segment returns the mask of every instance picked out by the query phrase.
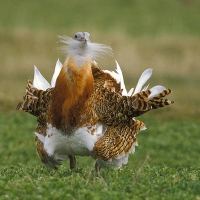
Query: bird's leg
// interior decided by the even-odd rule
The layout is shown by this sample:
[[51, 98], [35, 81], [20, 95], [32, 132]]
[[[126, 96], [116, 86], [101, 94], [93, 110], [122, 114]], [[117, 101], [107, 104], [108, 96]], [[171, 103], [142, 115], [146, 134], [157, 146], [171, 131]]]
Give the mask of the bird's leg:
[[70, 163], [70, 168], [71, 170], [75, 169], [76, 165], [76, 160], [75, 156], [73, 156], [69, 155]]
[[101, 169], [97, 163], [97, 161], [96, 159], [95, 165], [95, 169], [97, 173], [99, 178], [101, 179], [103, 184], [106, 186], [108, 186], [105, 180], [101, 175], [100, 173], [100, 169]]
[[95, 163], [95, 168], [96, 172], [98, 172], [99, 173], [101, 168], [99, 166], [97, 163], [97, 160]]

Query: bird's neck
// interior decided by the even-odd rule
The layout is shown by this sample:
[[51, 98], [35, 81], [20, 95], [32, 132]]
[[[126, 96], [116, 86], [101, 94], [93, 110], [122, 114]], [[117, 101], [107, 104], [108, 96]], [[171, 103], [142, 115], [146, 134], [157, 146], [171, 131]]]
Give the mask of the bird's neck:
[[80, 120], [81, 114], [81, 110], [85, 102], [90, 96], [94, 90], [94, 79], [92, 74], [91, 65], [91, 61], [85, 61], [81, 66], [77, 66], [77, 62], [72, 57], [68, 57], [68, 58], [64, 64], [62, 69], [57, 79], [55, 87], [52, 94], [52, 101], [50, 109], [51, 119], [51, 124], [57, 128], [70, 129], [76, 126]]

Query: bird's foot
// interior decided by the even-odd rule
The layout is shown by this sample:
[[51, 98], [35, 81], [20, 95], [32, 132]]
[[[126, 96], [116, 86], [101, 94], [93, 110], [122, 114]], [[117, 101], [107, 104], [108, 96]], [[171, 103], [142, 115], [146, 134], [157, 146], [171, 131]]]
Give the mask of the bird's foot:
[[95, 164], [95, 169], [97, 173], [99, 173], [101, 168], [99, 166], [97, 163], [97, 160]]

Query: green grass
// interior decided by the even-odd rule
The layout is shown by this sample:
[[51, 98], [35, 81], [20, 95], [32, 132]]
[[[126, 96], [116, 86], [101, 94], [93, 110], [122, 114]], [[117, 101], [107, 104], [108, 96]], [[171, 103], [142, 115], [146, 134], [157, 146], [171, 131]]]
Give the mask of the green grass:
[[181, 167], [176, 169], [165, 166], [152, 166], [146, 165], [138, 170], [137, 170], [126, 167], [122, 169], [124, 170], [111, 168], [107, 170], [102, 170], [100, 175], [88, 167], [82, 168], [79, 167], [76, 171], [72, 172], [65, 167], [61, 167], [59, 171], [52, 171], [42, 167], [30, 167], [20, 166], [0, 167], [0, 199], [75, 199], [93, 199], [98, 200], [103, 199], [107, 200], [130, 199], [150, 199], [154, 200], [167, 199], [199, 199], [200, 181], [200, 168], [195, 167], [185, 168]]
[[[119, 0], [85, 1], [53, 0], [33, 1], [19, 0], [15, 3], [10, 0], [2, 0], [0, 8], [0, 58], [1, 62], [0, 73], [0, 178], [0, 199], [150, 199], [200, 199], [200, 167], [199, 148], [200, 112], [199, 103], [200, 95], [199, 90], [200, 84], [199, 80], [200, 74], [200, 1], [196, 0]], [[167, 108], [150, 112], [139, 118], [146, 124], [147, 130], [140, 133], [137, 137], [139, 144], [134, 155], [130, 156], [128, 165], [119, 170], [111, 168], [102, 170], [100, 174], [96, 174], [93, 169], [94, 159], [85, 157], [77, 157], [77, 168], [73, 173], [69, 169], [69, 162], [67, 161], [56, 171], [44, 168], [41, 163], [36, 153], [34, 141], [34, 132], [37, 122], [33, 116], [15, 111], [15, 107], [24, 94], [27, 79], [33, 76], [33, 65], [37, 66], [45, 77], [50, 80], [57, 59], [64, 61], [65, 57], [56, 49], [59, 45], [56, 36], [64, 34], [72, 37], [76, 31], [90, 31], [92, 41], [109, 45], [114, 49], [114, 57], [100, 61], [101, 68], [115, 70], [114, 59], [118, 61], [123, 70], [128, 88], [135, 86], [140, 75], [145, 69], [150, 67], [154, 69], [153, 76], [150, 80], [150, 86], [161, 84], [174, 90], [169, 98], [175, 100], [175, 104]]]
[[[136, 149], [136, 153], [130, 156], [129, 167], [136, 169], [140, 167], [148, 155], [148, 164], [152, 166], [155, 165], [166, 165], [170, 167], [183, 167], [198, 166], [200, 161], [199, 156], [199, 151], [200, 141], [198, 140], [199, 136], [199, 120], [184, 119], [178, 120], [172, 117], [162, 116], [167, 112], [172, 112], [171, 109], [165, 109], [158, 111], [153, 111], [140, 118], [147, 126], [147, 130], [140, 132], [138, 136], [139, 145]], [[25, 113], [18, 113], [9, 114], [1, 113], [0, 118], [1, 125], [0, 146], [1, 164], [5, 166], [23, 164], [21, 165], [34, 166], [41, 165], [39, 158], [36, 154], [34, 139], [34, 131], [37, 124], [36, 118]], [[78, 157], [78, 166], [81, 165], [88, 166], [88, 164], [93, 165], [93, 161], [92, 158], [84, 158]], [[68, 167], [68, 161], [64, 164]]]
[[36, 119], [25, 113], [11, 113], [9, 114], [1, 113], [0, 118], [1, 123], [0, 148], [1, 161], [0, 174], [0, 199], [59, 199], [63, 198], [76, 199], [174, 199], [200, 199], [199, 191], [200, 187], [199, 148], [200, 144], [199, 137], [199, 124], [198, 120], [184, 119], [179, 120], [169, 116], [162, 116], [168, 109], [165, 110], [157, 111], [141, 118], [146, 124], [148, 129], [142, 132], [138, 136], [139, 145], [136, 149], [136, 153], [130, 156], [128, 165], [120, 169], [103, 169], [98, 175], [94, 170], [94, 159], [87, 157], [77, 157], [77, 168], [73, 173], [69, 169], [69, 162], [67, 161], [56, 171], [44, 168], [40, 162], [39, 158], [36, 154], [34, 142], [34, 129], [36, 125]]

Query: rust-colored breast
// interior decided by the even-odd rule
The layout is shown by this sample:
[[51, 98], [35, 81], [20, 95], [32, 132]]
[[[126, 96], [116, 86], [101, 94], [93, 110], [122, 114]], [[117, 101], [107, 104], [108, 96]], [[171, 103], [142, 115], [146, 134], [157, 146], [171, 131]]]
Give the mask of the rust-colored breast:
[[85, 62], [82, 67], [77, 67], [76, 64], [72, 58], [67, 61], [64, 65], [57, 79], [55, 87], [52, 94], [52, 101], [50, 111], [50, 121], [52, 125], [59, 129], [63, 129], [67, 130], [77, 126], [77, 125], [80, 120], [82, 108], [84, 104], [94, 91], [94, 80], [91, 69], [91, 62]]

